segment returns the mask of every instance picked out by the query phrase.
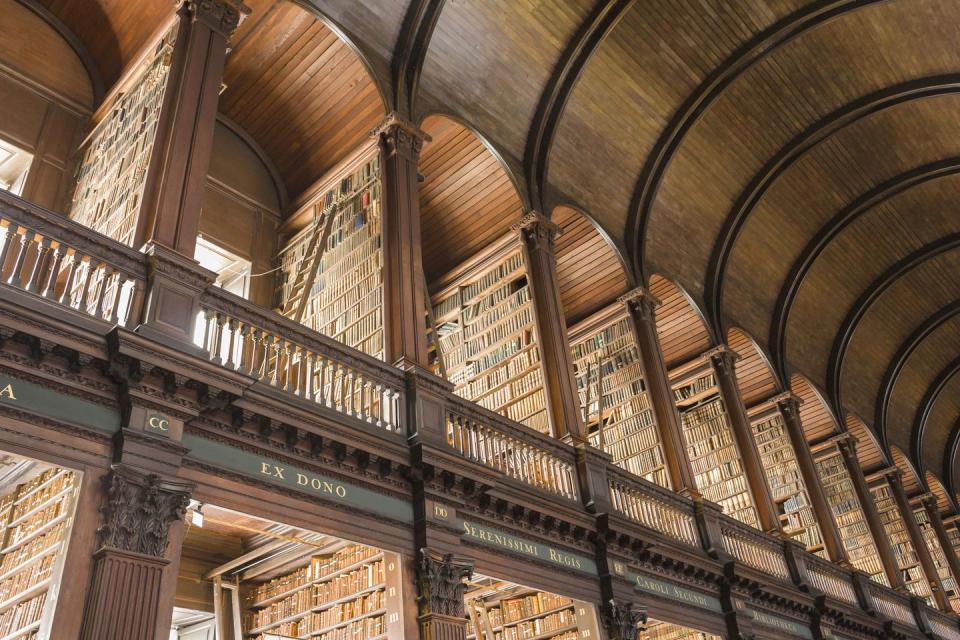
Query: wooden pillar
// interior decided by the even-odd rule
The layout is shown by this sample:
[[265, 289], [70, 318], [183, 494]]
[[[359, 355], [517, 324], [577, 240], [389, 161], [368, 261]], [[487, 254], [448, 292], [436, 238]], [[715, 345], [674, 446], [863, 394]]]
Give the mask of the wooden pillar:
[[144, 201], [140, 211], [135, 247], [150, 241], [165, 246], [189, 258], [193, 257], [211, 153], [219, 97], [229, 39], [248, 10], [240, 0], [181, 0], [177, 11], [176, 36], [144, 192]]
[[467, 633], [467, 622], [464, 598], [467, 580], [471, 578], [473, 571], [473, 561], [463, 558], [457, 558], [450, 554], [440, 554], [425, 548], [421, 552], [417, 574], [417, 580], [419, 611], [420, 640], [465, 640]]
[[903, 488], [901, 471], [893, 469], [883, 476], [888, 483], [917, 555], [928, 582], [938, 608], [946, 613], [951, 611], [939, 574], [915, 517], [913, 510]]
[[845, 566], [849, 566], [846, 550], [841, 539], [833, 513], [819, 479], [814, 460], [805, 436], [799, 413], [800, 400], [792, 394], [788, 394], [777, 402], [794, 450], [799, 469], [812, 504], [829, 557], [834, 562]]
[[422, 261], [419, 198], [417, 173], [420, 152], [423, 144], [430, 137], [415, 126], [392, 113], [374, 132], [378, 139], [380, 148], [383, 196], [382, 225], [384, 294], [385, 360], [406, 367], [412, 365], [429, 368], [426, 339], [426, 297]]
[[738, 356], [726, 347], [720, 347], [707, 354], [714, 369], [721, 397], [724, 403], [758, 515], [762, 529], [770, 533], [778, 533], [782, 530], [750, 423], [736, 382], [735, 369], [735, 362]]
[[850, 476], [860, 502], [882, 564], [890, 586], [899, 591], [903, 591], [905, 586], [889, 541], [878, 513], [873, 495], [870, 491], [856, 454], [856, 442], [853, 436], [847, 434], [847, 438], [837, 438], [837, 445]]
[[575, 442], [584, 443], [587, 439], [576, 387], [563, 307], [560, 298], [556, 278], [556, 260], [554, 250], [554, 241], [561, 229], [539, 213], [532, 212], [525, 215], [521, 221], [513, 227], [521, 236], [530, 288], [534, 305], [538, 347], [540, 351], [548, 411], [555, 437], [559, 438], [568, 436]]
[[924, 498], [921, 502], [927, 513], [950, 570], [955, 582], [959, 585], [958, 578], [960, 575], [960, 561], [952, 545], [946, 528], [939, 510], [936, 497], [931, 495]]
[[672, 489], [679, 494], [692, 498], [700, 498], [682, 434], [682, 422], [676, 406], [668, 372], [665, 365], [657, 333], [655, 311], [661, 302], [645, 288], [637, 288], [619, 299], [625, 305], [630, 316], [635, 339], [640, 353], [648, 393], [652, 405], [670, 479]]

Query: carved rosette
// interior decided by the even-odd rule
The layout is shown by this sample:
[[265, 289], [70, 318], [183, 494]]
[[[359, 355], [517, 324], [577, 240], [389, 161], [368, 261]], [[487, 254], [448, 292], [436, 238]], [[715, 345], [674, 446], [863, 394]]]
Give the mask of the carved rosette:
[[245, 16], [250, 14], [251, 10], [239, 0], [183, 0], [183, 5], [192, 20], [203, 22], [211, 29], [220, 33], [229, 38], [234, 32]]
[[441, 554], [421, 548], [420, 561], [417, 572], [418, 600], [422, 617], [430, 614], [463, 619], [466, 615], [464, 599], [466, 588], [466, 581], [470, 579], [473, 573], [473, 561], [467, 558], [455, 557], [451, 554]]
[[562, 228], [540, 213], [533, 211], [525, 214], [520, 221], [512, 225], [511, 229], [520, 233], [522, 238], [531, 250], [546, 251], [553, 255], [556, 238], [562, 233]]
[[370, 135], [379, 139], [384, 151], [387, 156], [399, 154], [414, 161], [418, 159], [424, 143], [431, 140], [430, 136], [420, 129], [414, 124], [394, 112], [390, 114], [376, 127], [372, 130]]
[[647, 610], [643, 607], [634, 608], [632, 603], [619, 604], [613, 599], [604, 604], [601, 614], [603, 623], [607, 630], [611, 640], [639, 640], [642, 627], [647, 621]]
[[116, 467], [107, 479], [108, 498], [102, 510], [103, 523], [98, 531], [102, 547], [159, 557], [164, 556], [168, 542], [169, 528], [171, 523], [182, 518], [189, 503], [189, 496], [183, 487], [175, 488], [166, 484], [155, 474], [144, 475], [122, 467]]

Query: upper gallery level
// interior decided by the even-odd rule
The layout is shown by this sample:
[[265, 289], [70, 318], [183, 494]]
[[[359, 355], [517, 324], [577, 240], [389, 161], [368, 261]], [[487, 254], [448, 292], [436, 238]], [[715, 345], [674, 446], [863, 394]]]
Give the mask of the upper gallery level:
[[743, 583], [767, 583], [771, 593], [824, 593], [837, 608], [870, 612], [903, 633], [956, 634], [956, 619], [938, 614], [960, 611], [957, 457], [960, 446], [957, 216], [952, 211], [955, 79], [949, 25], [960, 17], [950, 1], [812, 4], [703, 14], [692, 2], [654, 10], [633, 2], [558, 3], [535, 10], [523, 3], [417, 2], [183, 2], [0, 1], [0, 271], [5, 303], [23, 315], [8, 334], [26, 336], [25, 317], [71, 336], [66, 347], [82, 353], [91, 336], [128, 336], [140, 353], [164, 349], [173, 376], [193, 376], [242, 423], [246, 414], [267, 415], [265, 433], [295, 446], [302, 433], [270, 427], [297, 419], [316, 422], [316, 436], [371, 449], [422, 446], [420, 462], [498, 500], [570, 525], [604, 513], [611, 542], [654, 540], [664, 558], [736, 562]]

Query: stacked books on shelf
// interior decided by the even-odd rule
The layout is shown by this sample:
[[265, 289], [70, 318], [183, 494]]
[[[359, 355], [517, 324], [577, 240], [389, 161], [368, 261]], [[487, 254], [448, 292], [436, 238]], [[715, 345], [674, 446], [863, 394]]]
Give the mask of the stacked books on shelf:
[[0, 499], [0, 520], [3, 524], [3, 546], [0, 550], [0, 636], [5, 640], [39, 637], [39, 629], [42, 622], [50, 588], [58, 577], [62, 567], [76, 487], [76, 476], [74, 472], [58, 468], [51, 468], [16, 488], [14, 492]]
[[943, 549], [926, 509], [921, 506], [914, 510], [914, 516], [935, 566], [946, 596], [954, 612], [960, 612], [960, 594], [958, 590], [957, 583], [952, 573]]
[[686, 628], [681, 626], [662, 622], [654, 622], [647, 626], [646, 630], [640, 634], [641, 640], [720, 640], [719, 636]]
[[144, 62], [129, 86], [116, 100], [107, 114], [98, 124], [89, 138], [76, 174], [76, 186], [73, 196], [70, 215], [75, 221], [115, 240], [131, 246], [134, 242], [144, 185], [156, 133], [169, 67], [169, 52], [175, 40], [176, 30], [172, 28], [154, 50], [151, 58]]
[[248, 613], [246, 617], [246, 626], [248, 635], [259, 640], [267, 640], [275, 636], [290, 638], [316, 638], [324, 640], [335, 640], [361, 638], [377, 638], [385, 634], [386, 596], [386, 574], [383, 554], [375, 549], [358, 545], [350, 545], [328, 556], [314, 556], [308, 566], [255, 587], [247, 595]]
[[[504, 598], [495, 604], [486, 607], [482, 615], [475, 614], [470, 617], [478, 624], [483, 625], [488, 624], [495, 640], [574, 640], [580, 637], [577, 617], [574, 601], [565, 597], [542, 592], [534, 592], [520, 597]], [[478, 633], [476, 628], [468, 630], [474, 638], [486, 638], [485, 633]], [[484, 608], [483, 603], [473, 603]]]
[[379, 155], [375, 155], [350, 174], [338, 180], [321, 194], [313, 204], [317, 214], [313, 222], [290, 240], [278, 257], [281, 274], [280, 297], [285, 313], [310, 328], [375, 357], [383, 358], [383, 294], [381, 216], [381, 191]]
[[915, 595], [925, 599], [930, 606], [935, 606], [927, 579], [922, 568], [916, 551], [912, 543], [904, 521], [898, 508], [890, 486], [885, 481], [870, 488], [874, 499], [878, 514], [882, 522], [888, 540], [892, 549], [904, 582], [908, 590]]
[[[673, 389], [681, 414], [684, 436], [697, 487], [706, 498], [721, 505], [724, 513], [750, 526], [759, 527], [759, 521], [736, 444], [712, 371], [697, 378], [693, 381]], [[693, 404], [684, 404], [692, 400]]]
[[541, 365], [536, 336], [533, 305], [522, 252], [517, 248], [482, 269], [480, 274], [458, 283], [432, 304], [438, 351], [448, 378], [455, 386], [455, 393], [484, 407], [544, 433], [550, 430], [546, 408]]
[[610, 454], [615, 464], [635, 474], [670, 489], [662, 446], [646, 387], [643, 368], [628, 317], [624, 314], [609, 324], [572, 339], [572, 353], [579, 396], [592, 445]]
[[753, 434], [758, 448], [765, 473], [778, 513], [784, 531], [803, 544], [811, 552], [824, 556], [825, 550], [821, 534], [810, 499], [802, 478], [794, 450], [781, 415], [776, 414], [769, 418], [752, 424]]
[[817, 457], [815, 464], [827, 499], [835, 519], [840, 537], [844, 544], [849, 560], [854, 567], [868, 574], [874, 582], [889, 586], [878, 552], [848, 470], [841, 454], [834, 445]]

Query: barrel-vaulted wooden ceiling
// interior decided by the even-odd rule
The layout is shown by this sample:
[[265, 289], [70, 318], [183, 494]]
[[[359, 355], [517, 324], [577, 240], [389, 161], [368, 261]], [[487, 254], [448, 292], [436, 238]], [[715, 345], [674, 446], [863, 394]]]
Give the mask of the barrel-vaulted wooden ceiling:
[[[423, 123], [435, 141], [424, 150], [422, 195], [427, 276], [435, 278], [531, 207], [563, 219], [571, 234], [559, 243], [560, 285], [570, 322], [583, 317], [634, 283], [645, 282], [664, 299], [664, 313], [691, 302], [703, 311], [707, 326], [672, 324], [663, 333], [667, 355], [681, 360], [687, 346], [727, 338], [756, 341], [756, 354], [767, 354], [782, 388], [796, 387], [813, 399], [821, 388], [832, 406], [850, 413], [839, 425], [867, 423], [887, 451], [906, 451], [921, 475], [932, 470], [955, 493], [960, 483], [960, 275], [960, 2], [947, 0], [247, 0], [253, 12], [235, 37], [221, 109], [263, 147], [293, 197], [338, 161], [388, 109]], [[85, 46], [103, 85], [109, 87], [170, 6], [168, 0], [21, 0], [46, 5]], [[618, 249], [630, 272], [624, 276], [606, 239]], [[820, 411], [807, 409], [820, 426], [830, 422]], [[762, 371], [757, 357], [746, 367]]]

